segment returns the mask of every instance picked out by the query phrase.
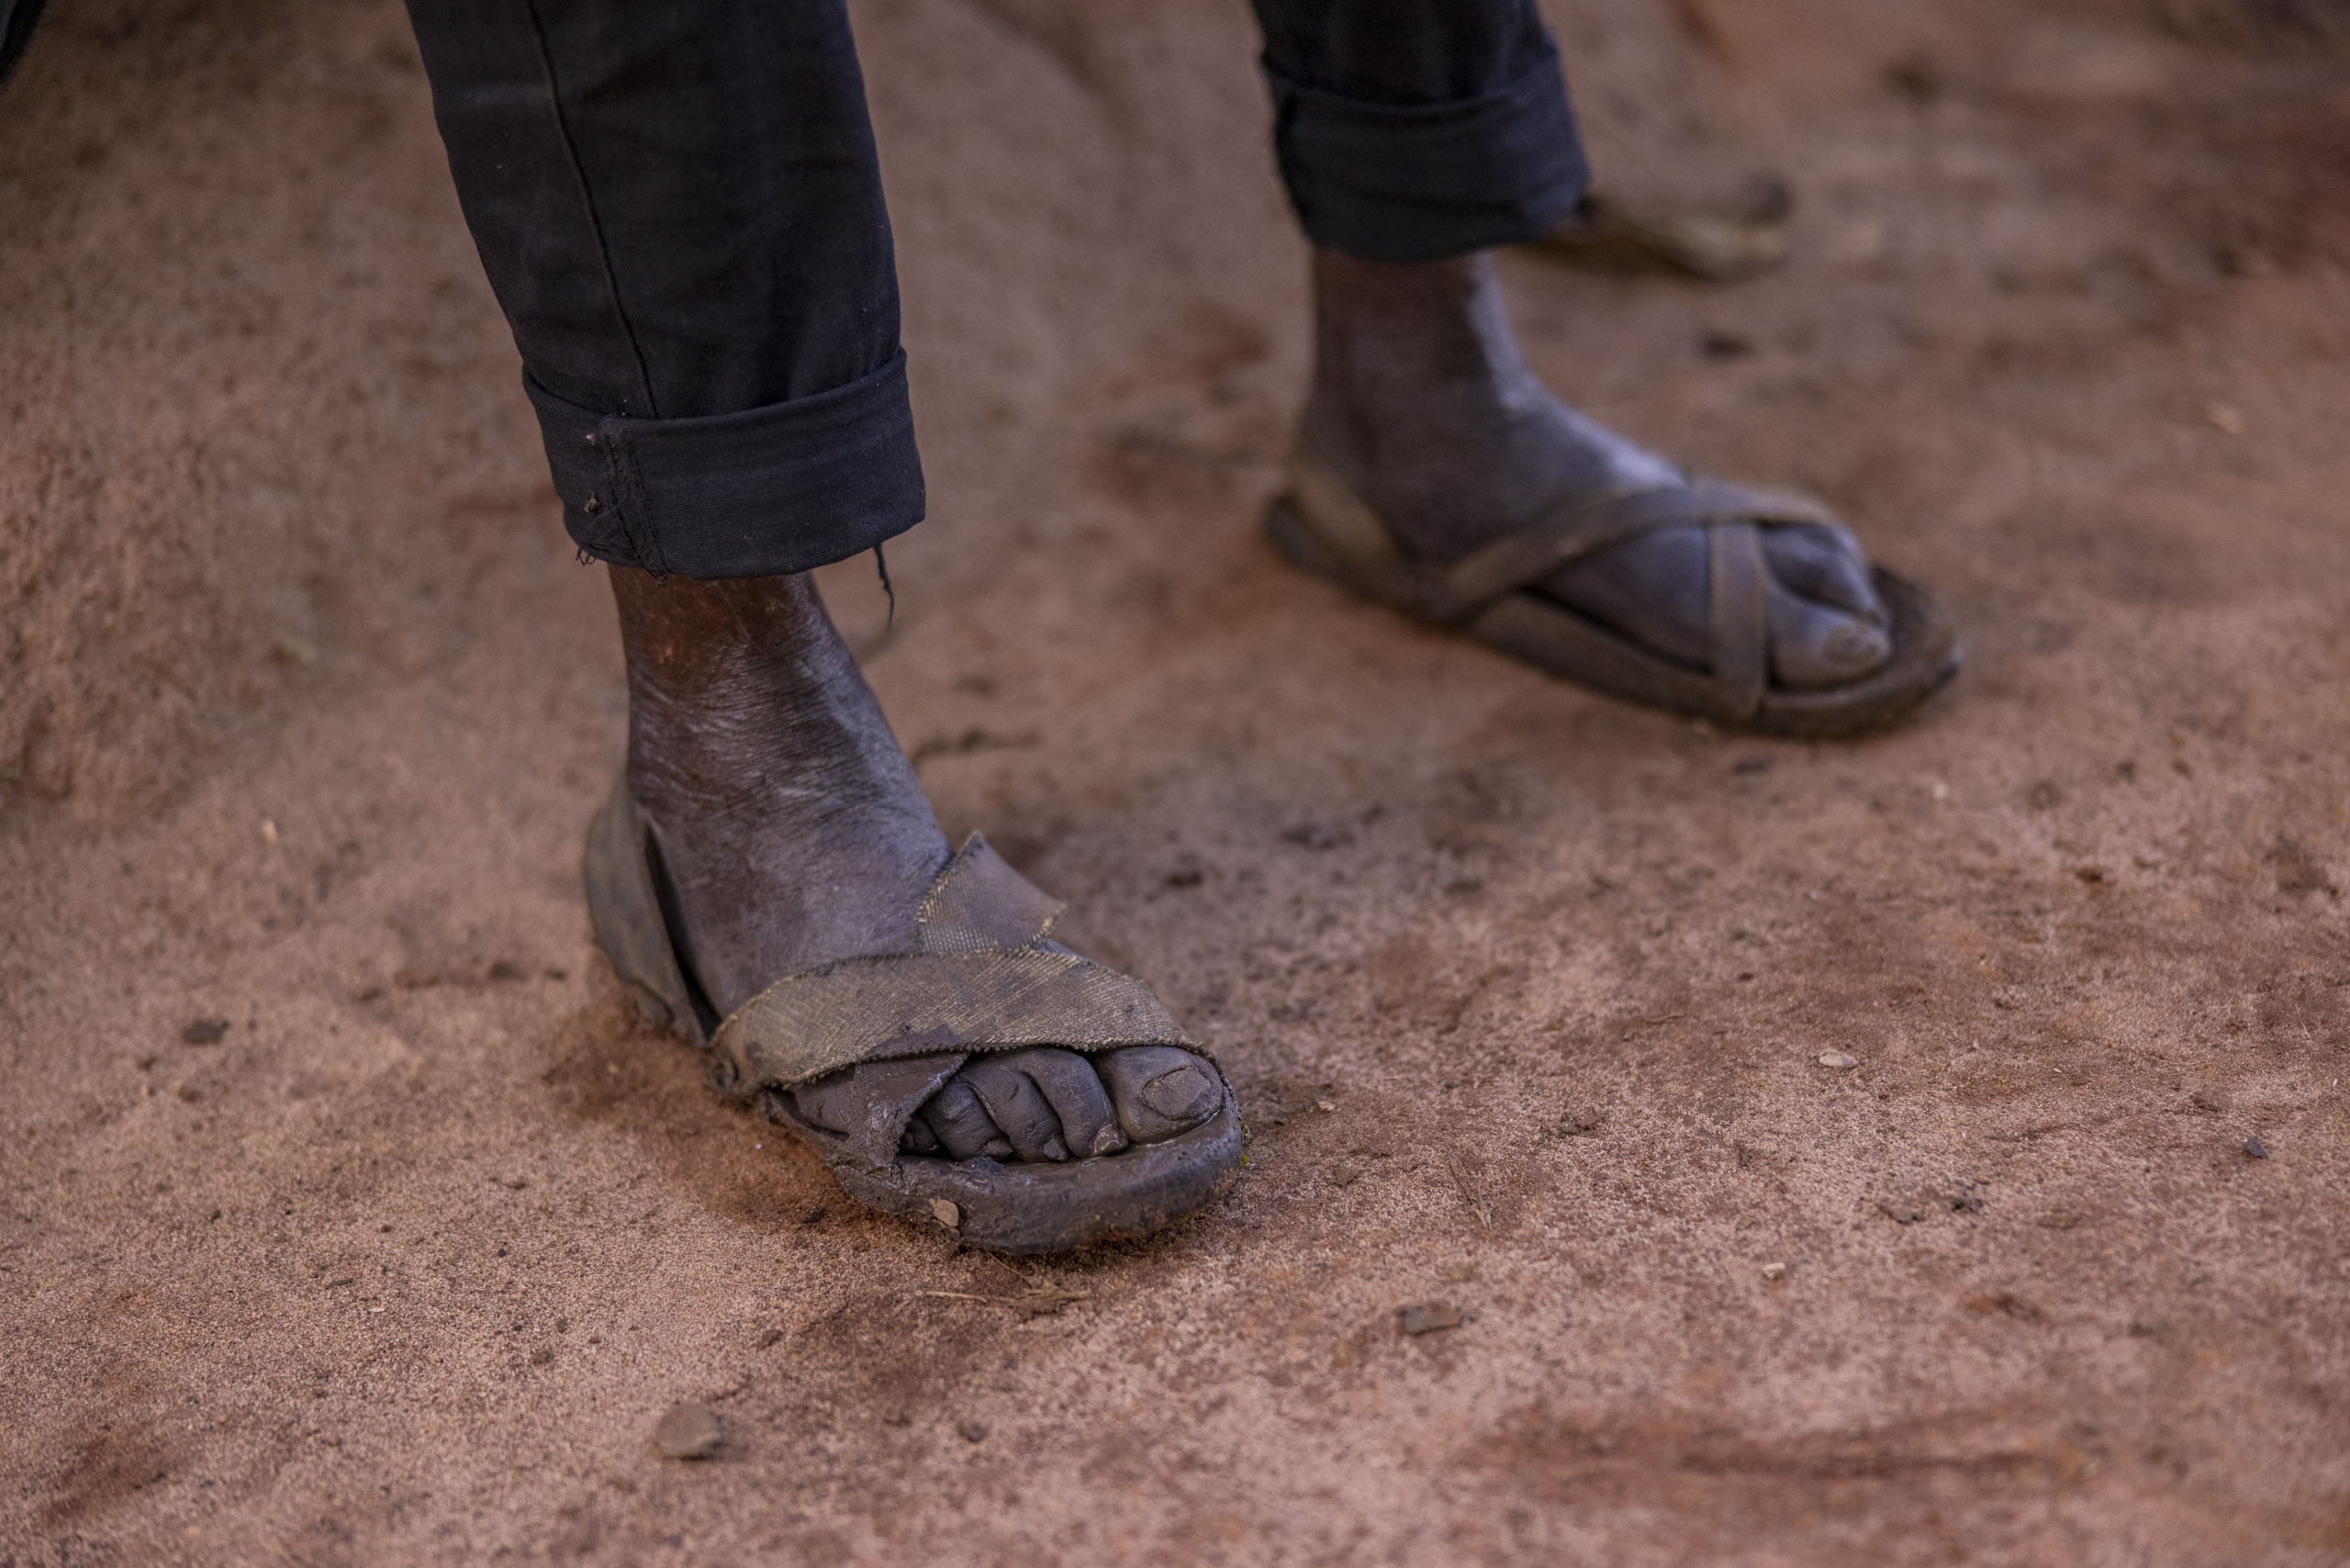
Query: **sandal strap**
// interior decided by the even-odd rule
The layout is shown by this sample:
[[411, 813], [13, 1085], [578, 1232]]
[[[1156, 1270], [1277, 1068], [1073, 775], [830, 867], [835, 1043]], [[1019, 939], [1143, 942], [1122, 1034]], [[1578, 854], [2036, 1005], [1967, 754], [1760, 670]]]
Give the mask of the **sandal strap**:
[[1310, 412], [1289, 467], [1288, 485], [1315, 521], [1322, 543], [1347, 560], [1348, 570], [1367, 590], [1441, 625], [1463, 625], [1504, 599], [1595, 552], [1650, 533], [1692, 525], [1715, 530], [1737, 524], [1841, 526], [1832, 512], [1806, 497], [1752, 487], [1692, 473], [1676, 484], [1561, 498], [1537, 521], [1489, 542], [1447, 567], [1428, 566], [1404, 557], [1384, 522], [1360, 498], [1360, 482], [1315, 434]]
[[1046, 934], [1063, 906], [1039, 891], [974, 834], [934, 880], [920, 905], [907, 948], [900, 953], [847, 959], [778, 980], [722, 1022], [711, 1041], [722, 1056], [743, 1065], [756, 1083], [789, 1089], [853, 1066], [921, 1057], [1048, 1045], [1088, 1052], [1150, 1043], [1196, 1048], [1147, 985], [1047, 942]]
[[1043, 940], [1067, 906], [1037, 889], [992, 849], [982, 834], [974, 832], [934, 880], [917, 908], [910, 953], [961, 953], [1020, 947]]
[[1074, 954], [1036, 947], [987, 952], [896, 955], [854, 959], [783, 978], [722, 1023], [714, 1042], [721, 1053], [749, 1066], [761, 1084], [792, 1088], [856, 1064], [942, 1054], [1049, 1046], [1091, 1052], [1142, 1044], [1191, 1045], [1156, 995], [1143, 983]]
[[1744, 524], [1818, 523], [1835, 527], [1837, 520], [1822, 507], [1803, 498], [1762, 490], [1694, 474], [1678, 484], [1564, 500], [1535, 522], [1485, 544], [1441, 572], [1443, 621], [1456, 624], [1472, 619], [1494, 603], [1602, 549], [1650, 533], [1693, 526], [1715, 530]]
[[1723, 700], [1741, 722], [1751, 718], [1761, 708], [1768, 687], [1767, 571], [1759, 526], [1751, 521], [1717, 522], [1707, 529], [1709, 576], [1708, 588], [1713, 678]]
[[1538, 521], [1486, 543], [1442, 571], [1443, 619], [1450, 624], [1467, 621], [1502, 599], [1595, 552], [1644, 534], [1701, 523], [1707, 520], [1695, 491], [1684, 487], [1664, 487], [1609, 494], [1564, 501]]

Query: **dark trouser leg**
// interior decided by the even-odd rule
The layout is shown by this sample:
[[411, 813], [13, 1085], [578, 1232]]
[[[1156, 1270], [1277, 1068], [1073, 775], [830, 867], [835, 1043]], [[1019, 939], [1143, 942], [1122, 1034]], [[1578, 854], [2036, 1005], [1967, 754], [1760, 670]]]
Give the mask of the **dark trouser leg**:
[[1302, 225], [1314, 244], [1367, 261], [1405, 263], [1431, 261], [1541, 236], [1579, 199], [1587, 178], [1553, 44], [1531, 0], [1255, 0], [1275, 105], [1274, 141], [1279, 166]]
[[850, 28], [838, 0], [408, 0], [462, 206], [518, 344], [571, 534], [587, 554], [614, 564], [711, 579], [796, 573], [867, 549], [920, 521], [924, 500], [907, 397], [890, 236]]
[[0, 0], [0, 84], [5, 84], [15, 69], [29, 43], [33, 29], [40, 16], [46, 0]]
[[[610, 564], [632, 694], [627, 788], [658, 842], [663, 913], [704, 997], [725, 1014], [782, 975], [904, 948], [922, 897], [950, 852], [913, 773], [804, 572], [882, 542], [921, 518], [922, 488], [907, 403], [890, 237], [856, 59], [841, 0], [409, 0], [462, 203], [520, 350], [574, 538]], [[1042, 1045], [974, 1058], [920, 1110], [916, 1148], [1060, 1161], [1176, 1137], [1215, 1113], [1222, 1083], [1173, 1047], [1145, 1047], [1085, 1057]], [[866, 1125], [871, 1093], [838, 1073], [793, 1092], [801, 1114], [839, 1133]]]

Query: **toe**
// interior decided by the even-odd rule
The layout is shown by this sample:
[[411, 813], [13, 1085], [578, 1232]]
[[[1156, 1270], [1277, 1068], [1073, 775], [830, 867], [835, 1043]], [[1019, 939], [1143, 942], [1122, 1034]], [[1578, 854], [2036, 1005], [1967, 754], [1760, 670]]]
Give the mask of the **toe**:
[[1114, 1154], [1127, 1147], [1128, 1137], [1101, 1077], [1084, 1057], [1063, 1048], [1034, 1047], [973, 1058], [923, 1107], [909, 1128], [903, 1148], [916, 1153], [938, 1152], [956, 1159], [987, 1157], [1056, 1161]]
[[1207, 1121], [1222, 1102], [1221, 1085], [1213, 1067], [1198, 1055], [1174, 1047], [1148, 1046], [1123, 1048], [1097, 1058], [1102, 1079], [1106, 1082], [1121, 1126], [1136, 1143], [1164, 1141]]
[[1883, 624], [1886, 613], [1872, 585], [1867, 559], [1852, 533], [1841, 527], [1820, 524], [1770, 528], [1763, 532], [1764, 554], [1774, 578], [1799, 597]]
[[842, 1070], [814, 1083], [798, 1087], [790, 1092], [790, 1102], [797, 1114], [808, 1123], [832, 1132], [845, 1134], [856, 1125], [863, 1098], [855, 1093], [850, 1072]]
[[1007, 1157], [1013, 1153], [1013, 1145], [1006, 1139], [964, 1074], [957, 1074], [922, 1107], [917, 1119], [926, 1126], [946, 1155], [958, 1160], [988, 1156]]
[[1763, 535], [1770, 571], [1767, 611], [1773, 678], [1785, 689], [1813, 689], [1846, 684], [1881, 666], [1893, 652], [1887, 616], [1870, 582], [1867, 563], [1855, 539], [1844, 529], [1821, 525], [1772, 529]]
[[1016, 1058], [1028, 1053], [977, 1057], [962, 1070], [957, 1081], [968, 1084], [1019, 1159], [1034, 1161], [1063, 1161], [1071, 1158], [1056, 1113], [1042, 1090]]
[[1062, 1143], [1074, 1157], [1083, 1158], [1113, 1154], [1125, 1148], [1128, 1140], [1120, 1127], [1108, 1093], [1093, 1066], [1080, 1054], [1061, 1048], [1034, 1048], [1009, 1053], [999, 1060], [1025, 1073], [1042, 1093], [1058, 1119]]
[[1856, 680], [1884, 664], [1892, 652], [1891, 637], [1882, 626], [1844, 610], [1830, 609], [1794, 594], [1774, 582], [1768, 591], [1767, 618], [1773, 678], [1779, 686], [1796, 690], [1832, 687]]

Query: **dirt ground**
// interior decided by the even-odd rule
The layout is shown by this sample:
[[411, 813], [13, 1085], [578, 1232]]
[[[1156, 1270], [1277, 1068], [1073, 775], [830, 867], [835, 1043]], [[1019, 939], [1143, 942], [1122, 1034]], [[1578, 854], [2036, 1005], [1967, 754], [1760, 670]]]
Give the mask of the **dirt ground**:
[[[1801, 198], [1792, 264], [1733, 290], [1505, 262], [1531, 359], [1588, 409], [1704, 467], [1823, 493], [1962, 620], [1968, 671], [1909, 726], [1857, 745], [1745, 741], [1585, 695], [1291, 573], [1256, 534], [1304, 374], [1303, 255], [1270, 170], [1249, 18], [1236, 0], [861, 0], [856, 7], [899, 235], [933, 520], [893, 549], [894, 635], [867, 562], [830, 569], [827, 588], [952, 832], [979, 826], [1221, 1052], [1252, 1121], [1250, 1168], [1229, 1201], [1177, 1235], [1016, 1270], [854, 1207], [811, 1156], [706, 1093], [691, 1051], [641, 1029], [590, 941], [576, 877], [580, 834], [619, 757], [624, 715], [608, 593], [562, 539], [515, 362], [457, 215], [403, 16], [385, 0], [61, 0], [0, 117], [0, 1016], [9, 1070], [0, 1151], [0, 1563], [1332, 1563], [2314, 1565], [2350, 1562], [2350, 17], [2331, 0], [1562, 0], [1554, 13], [1604, 177], [1661, 191], [1782, 167]], [[657, 1456], [655, 1420], [688, 1398], [720, 1413], [724, 1446], [699, 1465]], [[1399, 1307], [1452, 1307], [1459, 1327], [1406, 1336]]]

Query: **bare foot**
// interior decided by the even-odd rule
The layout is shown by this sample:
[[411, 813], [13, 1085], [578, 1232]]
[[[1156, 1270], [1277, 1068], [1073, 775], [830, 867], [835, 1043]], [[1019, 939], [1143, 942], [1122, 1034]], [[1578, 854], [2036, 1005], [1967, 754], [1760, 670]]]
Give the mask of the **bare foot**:
[[[1364, 500], [1386, 521], [1407, 555], [1441, 565], [1538, 518], [1562, 496], [1669, 485], [1681, 478], [1677, 467], [1583, 416], [1551, 394], [1526, 367], [1508, 324], [1490, 255], [1417, 264], [1367, 263], [1319, 249], [1314, 258], [1317, 360], [1306, 420], [1368, 481]], [[1764, 531], [1772, 677], [1784, 688], [1818, 689], [1853, 681], [1886, 663], [1893, 645], [1860, 545], [1844, 529], [1806, 524]], [[1643, 536], [1606, 548], [1544, 579], [1539, 591], [1667, 657], [1699, 670], [1709, 665], [1707, 548], [1702, 529], [1684, 528]]]

